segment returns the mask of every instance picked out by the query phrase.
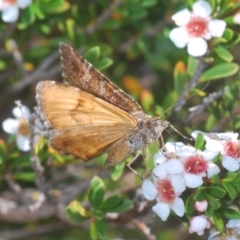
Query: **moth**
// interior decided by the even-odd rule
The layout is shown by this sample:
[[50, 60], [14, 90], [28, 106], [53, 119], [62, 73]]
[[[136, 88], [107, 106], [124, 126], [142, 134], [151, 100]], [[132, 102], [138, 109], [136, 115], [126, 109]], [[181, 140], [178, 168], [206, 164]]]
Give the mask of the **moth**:
[[114, 165], [124, 160], [138, 149], [143, 150], [153, 141], [158, 140], [162, 133], [169, 125], [168, 121], [163, 121], [158, 117], [150, 116], [144, 113], [140, 105], [127, 94], [116, 86], [67, 44], [60, 43], [60, 50], [62, 73], [65, 84], [54, 81], [41, 81], [37, 84], [36, 89], [37, 113], [43, 122], [47, 130], [51, 145], [56, 149], [75, 156], [83, 161], [87, 161], [105, 152], [109, 152], [104, 166]]

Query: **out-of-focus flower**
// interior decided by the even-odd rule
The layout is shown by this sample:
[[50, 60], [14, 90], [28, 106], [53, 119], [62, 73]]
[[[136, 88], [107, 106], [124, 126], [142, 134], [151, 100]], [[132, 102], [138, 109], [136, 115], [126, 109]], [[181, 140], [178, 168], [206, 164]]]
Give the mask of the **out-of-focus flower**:
[[18, 106], [13, 108], [12, 112], [14, 116], [17, 119], [9, 118], [7, 119], [2, 122], [2, 127], [5, 132], [11, 134], [16, 134], [16, 142], [19, 149], [23, 151], [29, 151], [30, 149], [29, 141], [30, 139], [30, 131], [28, 123], [28, 119], [30, 118], [30, 110], [25, 106], [21, 106], [21, 108]]
[[208, 240], [238, 240], [240, 235], [240, 220], [238, 219], [230, 219], [226, 225], [226, 228], [229, 229], [222, 233], [218, 231], [216, 232], [215, 232], [209, 236]]
[[233, 17], [233, 22], [237, 24], [240, 24], [240, 11], [238, 11]]
[[[238, 139], [238, 133], [231, 132], [223, 133], [213, 133], [209, 134], [205, 133], [202, 132], [206, 141], [206, 149], [213, 151], [219, 152], [222, 156], [222, 163], [223, 167], [229, 171], [235, 171], [239, 170], [240, 165], [240, 142]], [[196, 132], [193, 132], [192, 136], [195, 137], [199, 131], [194, 131]]]
[[208, 206], [208, 202], [205, 200], [201, 201], [200, 203], [200, 201], [196, 201], [195, 204], [195, 209], [200, 212], [205, 212], [206, 211]]
[[0, 11], [2, 11], [2, 21], [10, 23], [10, 22], [14, 22], [18, 19], [19, 13], [19, 8], [22, 9], [26, 8], [26, 7], [32, 3], [32, 0], [0, 0]]
[[152, 209], [162, 220], [162, 221], [166, 221], [170, 213], [171, 208], [178, 216], [183, 217], [185, 208], [183, 200], [179, 197], [185, 189], [185, 184], [184, 180], [181, 175], [171, 175], [165, 174], [164, 167], [163, 165], [157, 165], [153, 171], [153, 177], [154, 181], [152, 182], [149, 180], [144, 180], [142, 187], [143, 193], [146, 199], [151, 200], [156, 199], [157, 203]]
[[206, 216], [204, 215], [200, 215], [202, 216], [197, 216], [193, 217], [190, 221], [189, 230], [190, 233], [196, 232], [198, 235], [202, 235], [204, 234], [204, 230], [210, 228], [210, 226], [211, 226], [209, 221], [208, 221]]
[[187, 9], [183, 9], [172, 16], [172, 18], [179, 27], [173, 29], [170, 33], [169, 37], [178, 48], [182, 48], [187, 46], [187, 50], [189, 54], [196, 57], [202, 56], [207, 53], [208, 45], [206, 40], [210, 40], [213, 37], [221, 37], [226, 27], [226, 23], [223, 20], [211, 19], [210, 15], [212, 10], [209, 3], [201, 0], [193, 4], [193, 12], [191, 12]]

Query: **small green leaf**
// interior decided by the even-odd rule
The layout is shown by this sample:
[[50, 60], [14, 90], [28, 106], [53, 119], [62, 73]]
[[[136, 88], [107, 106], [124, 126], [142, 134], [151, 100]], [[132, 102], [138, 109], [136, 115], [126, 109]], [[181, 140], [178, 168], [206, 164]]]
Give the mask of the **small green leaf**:
[[31, 182], [35, 182], [36, 178], [36, 173], [34, 172], [21, 172], [17, 173], [14, 173], [13, 175], [15, 179], [23, 181]]
[[221, 203], [215, 198], [208, 194], [206, 194], [206, 198], [210, 206], [215, 210], [221, 207]]
[[226, 183], [222, 182], [222, 186], [225, 188], [229, 195], [231, 199], [235, 199], [237, 195], [237, 192], [234, 186], [230, 183]]
[[226, 192], [225, 190], [220, 187], [216, 186], [210, 186], [206, 188], [206, 192], [212, 196], [218, 198], [223, 198], [225, 196]]
[[196, 70], [199, 63], [199, 59], [196, 58], [189, 55], [188, 58], [187, 69], [187, 73], [191, 78], [196, 72]]
[[139, 3], [144, 7], [150, 7], [156, 5], [157, 1], [158, 0], [143, 0]]
[[198, 190], [194, 197], [194, 200], [199, 201], [204, 201], [202, 200], [206, 199], [204, 191], [200, 191]]
[[105, 220], [104, 219], [100, 221], [98, 219], [96, 222], [96, 227], [98, 234], [99, 238], [104, 240], [107, 239], [108, 231], [108, 226]]
[[122, 200], [122, 199], [120, 194], [116, 195], [114, 195], [107, 198], [103, 203], [100, 208], [100, 209], [104, 211], [108, 211], [110, 209], [115, 208], [119, 205]]
[[237, 210], [232, 209], [228, 208], [221, 208], [220, 207], [219, 212], [221, 212], [222, 215], [229, 219], [240, 219], [240, 212]]
[[218, 80], [219, 80], [222, 78], [231, 76], [238, 72], [239, 68], [239, 65], [235, 63], [223, 63], [212, 67], [204, 72], [201, 77], [201, 81]]
[[91, 221], [90, 222], [90, 236], [92, 240], [97, 240], [98, 236], [98, 231], [96, 225], [95, 219]]
[[212, 179], [213, 183], [218, 184], [220, 184], [221, 183], [219, 175], [216, 175], [212, 176]]
[[217, 46], [219, 47], [215, 47], [214, 50], [219, 57], [228, 62], [231, 62], [233, 59], [233, 55], [225, 48], [221, 46]]
[[133, 201], [132, 201], [129, 199], [124, 199], [117, 207], [113, 208], [110, 210], [109, 211], [109, 212], [113, 212], [118, 213], [126, 211], [132, 208], [133, 206]]
[[240, 172], [238, 172], [234, 178], [232, 182], [233, 183], [240, 183]]
[[126, 161], [124, 161], [120, 163], [115, 165], [112, 169], [111, 172], [111, 177], [113, 181], [117, 181], [122, 175], [124, 171], [126, 163]]
[[94, 215], [96, 219], [100, 220], [104, 218], [105, 215], [103, 211], [101, 210], [94, 210], [93, 212], [93, 216]]
[[194, 204], [195, 204], [194, 195], [196, 194], [192, 194], [187, 198], [185, 206], [185, 210], [187, 214], [192, 214], [195, 209]]
[[65, 210], [66, 213], [68, 218], [73, 221], [76, 222], [80, 222], [90, 218], [90, 214], [87, 211], [81, 204], [80, 202], [76, 201], [72, 201], [67, 207]]
[[213, 217], [214, 222], [217, 229], [221, 232], [224, 230], [224, 221], [223, 220], [218, 213], [215, 212], [212, 217]]
[[99, 58], [100, 54], [100, 50], [99, 46], [94, 46], [96, 47], [93, 47], [89, 49], [84, 53], [84, 57], [87, 61], [92, 62], [94, 62]]
[[113, 61], [112, 59], [108, 58], [103, 58], [96, 62], [95, 67], [100, 71], [104, 69], [105, 69], [111, 65], [112, 65]]
[[204, 139], [204, 135], [202, 133], [198, 133], [197, 136], [195, 143], [195, 148], [200, 149], [198, 150], [203, 150], [204, 148], [204, 141], [205, 143]]
[[103, 197], [105, 192], [105, 187], [103, 182], [99, 177], [95, 176], [92, 180], [90, 184], [90, 186], [88, 190], [88, 198], [93, 207], [97, 208], [101, 205], [103, 201]]
[[223, 34], [222, 39], [223, 37], [226, 41], [230, 41], [233, 37], [234, 35], [234, 31], [230, 29], [226, 28]]
[[212, 217], [212, 216], [214, 213], [214, 209], [210, 206], [208, 204], [208, 207], [206, 211], [205, 212], [205, 213], [208, 218]]

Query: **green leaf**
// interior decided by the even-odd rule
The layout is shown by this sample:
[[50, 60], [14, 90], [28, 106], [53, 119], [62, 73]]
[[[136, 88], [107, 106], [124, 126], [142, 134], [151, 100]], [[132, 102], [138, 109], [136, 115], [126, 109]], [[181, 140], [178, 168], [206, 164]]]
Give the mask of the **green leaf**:
[[109, 211], [109, 212], [113, 212], [118, 213], [126, 211], [132, 208], [133, 206], [133, 201], [129, 199], [124, 199], [117, 207], [113, 208], [110, 210]]
[[232, 182], [233, 183], [240, 183], [240, 172], [238, 172], [235, 176]]
[[212, 217], [212, 216], [214, 213], [215, 212], [213, 208], [209, 205], [208, 206], [208, 207], [206, 211], [205, 212], [205, 213], [208, 218]]
[[97, 240], [98, 236], [98, 231], [96, 225], [95, 219], [91, 221], [90, 222], [90, 236], [92, 240]]
[[110, 210], [111, 209], [115, 208], [121, 203], [122, 199], [120, 194], [116, 195], [114, 195], [107, 198], [103, 203], [100, 208], [101, 210], [106, 211]]
[[93, 207], [97, 208], [101, 205], [103, 201], [103, 197], [105, 192], [105, 187], [103, 182], [99, 177], [95, 176], [92, 180], [90, 184], [90, 186], [88, 190], [88, 198], [90, 202]]
[[220, 208], [219, 211], [222, 215], [229, 219], [240, 219], [240, 212], [237, 210], [232, 209], [228, 208]]
[[71, 39], [73, 42], [75, 38], [75, 33], [76, 25], [75, 21], [72, 19], [67, 19], [66, 22], [66, 26], [67, 34], [70, 40]]
[[206, 192], [212, 196], [218, 198], [223, 198], [225, 196], [226, 192], [225, 190], [220, 187], [216, 186], [210, 186], [206, 188]]
[[204, 201], [202, 200], [206, 199], [204, 191], [198, 190], [194, 197], [194, 200], [199, 201]]
[[23, 181], [31, 182], [35, 182], [36, 178], [36, 173], [34, 172], [21, 172], [17, 173], [14, 173], [13, 176], [15, 179]]
[[192, 214], [195, 209], [194, 205], [195, 203], [195, 202], [194, 198], [195, 194], [192, 194], [187, 198], [185, 206], [185, 210], [187, 214]]
[[222, 39], [223, 37], [226, 41], [230, 41], [233, 37], [234, 35], [234, 31], [230, 29], [226, 28], [223, 34]]
[[219, 80], [222, 78], [231, 76], [238, 72], [239, 68], [239, 65], [235, 63], [221, 63], [223, 64], [219, 64], [209, 69], [203, 73], [201, 77], [201, 81], [218, 80]]
[[100, 47], [98, 46], [94, 46], [96, 47], [93, 47], [87, 50], [84, 54], [84, 58], [88, 61], [92, 63], [96, 61], [99, 58], [100, 54]]
[[30, 6], [26, 8], [21, 11], [20, 19], [18, 24], [18, 28], [20, 29], [24, 29], [28, 27], [30, 24], [34, 22], [35, 18], [34, 12], [34, 8], [33, 5], [28, 5]]
[[217, 46], [219, 47], [215, 47], [214, 50], [219, 57], [228, 62], [231, 62], [233, 59], [233, 55], [225, 48], [221, 46]]
[[199, 59], [196, 58], [189, 55], [188, 58], [187, 69], [187, 73], [190, 77], [194, 77], [193, 76], [196, 72], [197, 67], [199, 63]]
[[124, 161], [120, 163], [115, 165], [112, 169], [111, 172], [111, 177], [113, 181], [117, 181], [122, 175], [124, 171], [126, 163], [126, 161]]
[[94, 215], [96, 219], [101, 220], [103, 219], [105, 215], [103, 211], [101, 210], [94, 210], [93, 212], [93, 216]]
[[141, 6], [145, 7], [149, 7], [153, 6], [157, 4], [157, 0], [143, 0], [140, 2]]
[[221, 182], [219, 175], [214, 175], [213, 177], [212, 175], [212, 180], [214, 184], [220, 184]]
[[105, 220], [104, 219], [100, 221], [98, 219], [95, 224], [96, 224], [96, 228], [98, 233], [99, 238], [104, 240], [107, 239], [108, 231], [108, 226]]
[[182, 91], [184, 87], [184, 84], [187, 78], [186, 73], [186, 69], [184, 68], [186, 68], [185, 64], [181, 61], [177, 61], [179, 62], [175, 65], [174, 72], [174, 89], [179, 96]]
[[208, 194], [206, 194], [206, 199], [211, 207], [215, 210], [221, 207], [221, 203], [215, 198]]
[[200, 149], [198, 150], [203, 150], [204, 148], [204, 141], [205, 143], [204, 139], [204, 135], [202, 133], [198, 133], [197, 136], [196, 140], [195, 141], [195, 148]]
[[237, 195], [237, 192], [234, 186], [230, 183], [226, 183], [222, 182], [222, 186], [225, 188], [229, 195], [231, 199], [235, 199]]
[[218, 231], [222, 232], [224, 229], [224, 222], [220, 215], [219, 214], [215, 212], [212, 217], [213, 217], [214, 222], [216, 227], [218, 230]]
[[65, 210], [66, 213], [68, 218], [72, 221], [76, 222], [80, 222], [90, 218], [90, 215], [84, 207], [82, 206], [80, 202], [76, 201], [72, 201], [67, 207]]
[[103, 58], [96, 62], [95, 67], [100, 71], [104, 69], [105, 69], [111, 65], [112, 65], [113, 61], [112, 59], [108, 58]]

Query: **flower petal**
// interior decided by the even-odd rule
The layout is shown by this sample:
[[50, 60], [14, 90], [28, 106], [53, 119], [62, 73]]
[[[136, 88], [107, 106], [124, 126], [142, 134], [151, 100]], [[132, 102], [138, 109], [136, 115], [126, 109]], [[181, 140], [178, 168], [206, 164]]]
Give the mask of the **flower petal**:
[[190, 227], [189, 227], [191, 230], [191, 232], [201, 232], [206, 228], [208, 228], [208, 222], [205, 216], [196, 216], [192, 218], [190, 222]]
[[171, 181], [171, 183], [175, 193], [177, 193], [179, 195], [183, 192], [185, 191], [186, 187], [185, 181], [182, 175], [170, 175], [169, 177]]
[[169, 37], [174, 44], [179, 48], [182, 48], [186, 46], [189, 41], [189, 37], [187, 32], [184, 28], [180, 27], [176, 28], [175, 28], [170, 31]]
[[214, 163], [211, 162], [209, 163], [208, 164], [207, 177], [210, 178], [215, 175], [219, 174], [220, 172], [220, 168]]
[[190, 20], [191, 16], [191, 12], [188, 9], [184, 9], [176, 13], [172, 16], [172, 20], [174, 20], [176, 25], [179, 26], [183, 26], [187, 24]]
[[228, 132], [224, 133], [218, 133], [217, 136], [222, 139], [225, 140], [237, 140], [237, 139], [239, 135], [238, 133], [232, 132]]
[[171, 174], [181, 174], [184, 170], [184, 166], [182, 162], [180, 160], [176, 159], [170, 159], [170, 160], [166, 162], [165, 168], [168, 173]]
[[166, 147], [167, 151], [171, 152], [175, 152], [182, 149], [185, 145], [184, 143], [180, 142], [167, 142], [165, 145], [165, 149]]
[[203, 56], [205, 54], [206, 54], [208, 47], [207, 43], [204, 39], [200, 38], [191, 38], [187, 46], [187, 48], [189, 55], [196, 57]]
[[11, 134], [16, 134], [18, 130], [20, 123], [18, 120], [10, 118], [7, 119], [2, 122], [2, 127], [5, 132]]
[[18, 0], [18, 7], [22, 9], [26, 8], [26, 7], [32, 3], [32, 0]]
[[19, 9], [17, 7], [13, 6], [11, 7], [9, 7], [3, 10], [2, 13], [2, 19], [3, 21], [8, 23], [13, 22], [14, 22], [18, 19], [19, 13]]
[[166, 156], [160, 151], [158, 152], [154, 155], [154, 166], [155, 166], [162, 163], [166, 161], [167, 157], [166, 159]]
[[196, 188], [202, 185], [203, 183], [202, 177], [199, 175], [187, 173], [182, 177], [184, 177], [186, 184], [187, 187], [192, 188]]
[[224, 147], [222, 143], [220, 141], [216, 140], [215, 140], [209, 139], [211, 140], [208, 140], [205, 146], [206, 149], [212, 151], [220, 152], [223, 151]]
[[215, 151], [216, 152], [208, 150], [204, 150], [201, 154], [202, 154], [203, 158], [208, 161], [209, 161], [215, 158], [219, 153]]
[[152, 210], [160, 217], [162, 221], [166, 221], [170, 213], [170, 209], [168, 204], [163, 202], [158, 202], [154, 207], [153, 205]]
[[218, 239], [214, 237], [218, 235], [222, 232], [218, 231], [213, 233], [209, 236], [208, 240], [215, 240]]
[[195, 209], [200, 212], [205, 212], [206, 211], [208, 206], [208, 202], [205, 200], [201, 201], [196, 201], [195, 204]]
[[234, 158], [230, 156], [226, 155], [223, 155], [222, 162], [222, 166], [229, 171], [232, 172], [239, 170], [239, 165], [238, 161]]
[[153, 169], [152, 173], [153, 171], [153, 177], [155, 178], [162, 179], [166, 178], [167, 174], [167, 171], [165, 169], [165, 162], [160, 165], [158, 165]]
[[18, 134], [16, 139], [18, 148], [22, 151], [26, 152], [30, 150], [30, 146], [29, 142], [30, 144], [29, 138], [26, 137], [19, 134]]
[[231, 221], [230, 219], [226, 225], [227, 228], [240, 228], [240, 220], [238, 219], [231, 219]]
[[172, 210], [174, 211], [177, 216], [182, 217], [184, 215], [185, 209], [183, 200], [181, 198], [177, 197], [177, 199], [176, 197], [172, 206]]
[[221, 20], [214, 19], [209, 22], [208, 29], [210, 33], [213, 37], [221, 37], [223, 34], [225, 30], [226, 26], [226, 22], [222, 20]]
[[27, 107], [23, 105], [22, 105], [21, 109], [17, 106], [18, 107], [14, 107], [12, 111], [13, 115], [17, 118], [21, 118], [22, 117], [27, 119], [30, 118], [31, 114], [31, 113], [28, 107]]
[[211, 6], [208, 2], [204, 1], [197, 1], [197, 2], [193, 4], [193, 10], [194, 14], [202, 18], [206, 18], [210, 16], [211, 12], [212, 11]]
[[144, 180], [143, 184], [142, 185], [142, 190], [144, 197], [148, 200], [154, 200], [156, 198], [157, 194], [158, 193], [156, 188], [154, 184], [149, 180]]

